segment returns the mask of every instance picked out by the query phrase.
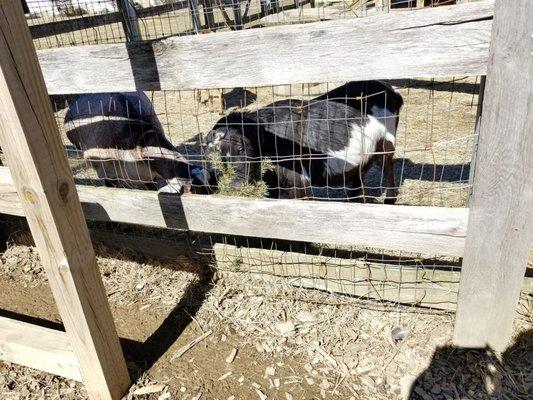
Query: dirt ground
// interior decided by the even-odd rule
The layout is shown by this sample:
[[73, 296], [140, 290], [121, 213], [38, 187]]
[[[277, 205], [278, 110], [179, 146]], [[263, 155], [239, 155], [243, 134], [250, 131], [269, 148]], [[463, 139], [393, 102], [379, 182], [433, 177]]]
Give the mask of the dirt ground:
[[[238, 273], [214, 271], [186, 257], [165, 261], [146, 258], [127, 249], [118, 252], [97, 245], [98, 261], [134, 385], [124, 399], [282, 399], [525, 399], [533, 396], [533, 297], [524, 295], [517, 313], [515, 336], [509, 350], [503, 354], [474, 350], [459, 350], [451, 345], [453, 314], [412, 307], [389, 306], [321, 292], [295, 288], [282, 280], [273, 283]], [[51, 327], [59, 327], [60, 320], [35, 249], [25, 232], [10, 237], [10, 246], [0, 257], [0, 307], [2, 315], [33, 317]], [[83, 386], [72, 381], [2, 362], [0, 366], [0, 397], [4, 399], [82, 399], [86, 397]], [[202, 335], [206, 338], [180, 355], [180, 350]]]

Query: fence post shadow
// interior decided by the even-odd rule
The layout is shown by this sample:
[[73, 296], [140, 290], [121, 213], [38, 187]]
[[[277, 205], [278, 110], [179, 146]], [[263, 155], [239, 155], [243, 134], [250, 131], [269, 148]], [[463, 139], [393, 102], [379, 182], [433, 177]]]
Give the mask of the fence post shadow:
[[[533, 328], [519, 334], [512, 345], [505, 352], [498, 354], [489, 348], [461, 348], [454, 346], [443, 346], [436, 349], [429, 365], [417, 378], [410, 389], [408, 400], [481, 398], [488, 399], [523, 399], [530, 398], [533, 394]], [[484, 393], [478, 393], [481, 387]]]
[[[141, 344], [134, 347], [132, 352], [126, 351], [126, 356], [130, 361], [134, 361], [140, 368], [136, 373], [140, 375], [151, 368], [167, 351], [193, 320], [211, 289], [214, 271], [207, 263], [202, 263], [200, 275], [197, 281], [188, 286], [179, 302], [170, 312], [158, 328]], [[168, 228], [177, 228], [188, 230], [188, 227], [180, 196], [175, 194], [157, 193], [162, 215]]]

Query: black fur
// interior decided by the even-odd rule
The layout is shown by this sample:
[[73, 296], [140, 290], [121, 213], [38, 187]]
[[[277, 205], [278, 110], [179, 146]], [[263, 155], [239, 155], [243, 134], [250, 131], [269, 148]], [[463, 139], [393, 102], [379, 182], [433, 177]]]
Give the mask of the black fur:
[[368, 117], [373, 107], [387, 108], [393, 115], [398, 115], [403, 102], [402, 97], [389, 86], [376, 80], [365, 82], [350, 82], [314, 99], [307, 101], [289, 99], [273, 103], [255, 112], [245, 113], [233, 113], [219, 120], [208, 137], [208, 145], [216, 142], [217, 135], [223, 134], [220, 144], [220, 151], [223, 162], [234, 164], [237, 174], [234, 186], [244, 185], [257, 178], [260, 159], [267, 157], [275, 164], [275, 171], [266, 174], [264, 180], [271, 189], [270, 195], [277, 198], [280, 194], [277, 188], [281, 188], [290, 198], [305, 197], [305, 189], [310, 184], [314, 186], [343, 186], [353, 189], [349, 196], [355, 196], [361, 184], [360, 180], [361, 174], [370, 166], [371, 162], [342, 174], [333, 171], [332, 164], [344, 161], [333, 159], [325, 153], [345, 149], [349, 141], [352, 124], [365, 125], [368, 121]]

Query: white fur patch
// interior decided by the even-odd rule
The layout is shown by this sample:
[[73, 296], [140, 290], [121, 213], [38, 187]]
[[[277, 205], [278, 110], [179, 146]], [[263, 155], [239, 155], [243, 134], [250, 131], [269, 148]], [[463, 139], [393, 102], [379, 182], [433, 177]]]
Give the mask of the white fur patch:
[[226, 131], [222, 130], [215, 130], [217, 131], [212, 131], [208, 134], [207, 139], [207, 147], [209, 151], [218, 151], [220, 147], [220, 143], [223, 138], [225, 137], [226, 133]]
[[147, 160], [156, 158], [180, 161], [186, 163], [188, 162], [180, 153], [164, 148], [152, 146], [144, 147], [139, 146], [133, 149], [100, 148], [94, 148], [83, 151], [83, 158], [90, 160], [100, 160], [105, 161], [118, 160], [128, 162], [134, 162]]
[[93, 162], [93, 165], [97, 172], [99, 178], [102, 179], [121, 180], [143, 182], [151, 182], [160, 177], [159, 174], [151, 168], [147, 162], [118, 161], [114, 160], [112, 161], [105, 161]]
[[132, 123], [140, 123], [149, 124], [144, 121], [132, 119], [127, 117], [110, 115], [111, 116], [96, 115], [90, 117], [84, 118], [80, 118], [69, 121], [65, 123], [65, 127], [67, 131], [72, 130], [87, 125], [103, 121], [122, 121]]
[[388, 110], [374, 106], [367, 116], [367, 123], [363, 126], [354, 123], [351, 128], [350, 134], [351, 134], [347, 147], [341, 150], [335, 151], [328, 151], [327, 155], [332, 158], [328, 160], [328, 165], [330, 169], [330, 174], [340, 174], [353, 169], [358, 166], [363, 166], [367, 164], [376, 151], [376, 146], [379, 140], [385, 139], [394, 144], [396, 132], [396, 116]]
[[169, 180], [168, 180], [166, 185], [160, 188], [159, 188], [158, 192], [165, 193], [180, 194], [182, 191], [186, 183], [183, 179], [177, 178], [173, 178]]

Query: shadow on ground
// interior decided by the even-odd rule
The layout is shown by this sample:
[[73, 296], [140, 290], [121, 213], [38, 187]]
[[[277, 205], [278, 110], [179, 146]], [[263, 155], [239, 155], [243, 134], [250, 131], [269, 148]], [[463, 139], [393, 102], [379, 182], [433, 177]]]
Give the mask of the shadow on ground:
[[428, 368], [421, 373], [413, 384], [409, 398], [410, 400], [449, 399], [506, 399], [524, 400], [533, 398], [533, 328], [520, 334], [509, 348], [499, 356], [489, 348], [484, 349], [459, 348], [452, 346], [439, 347], [435, 352]]

